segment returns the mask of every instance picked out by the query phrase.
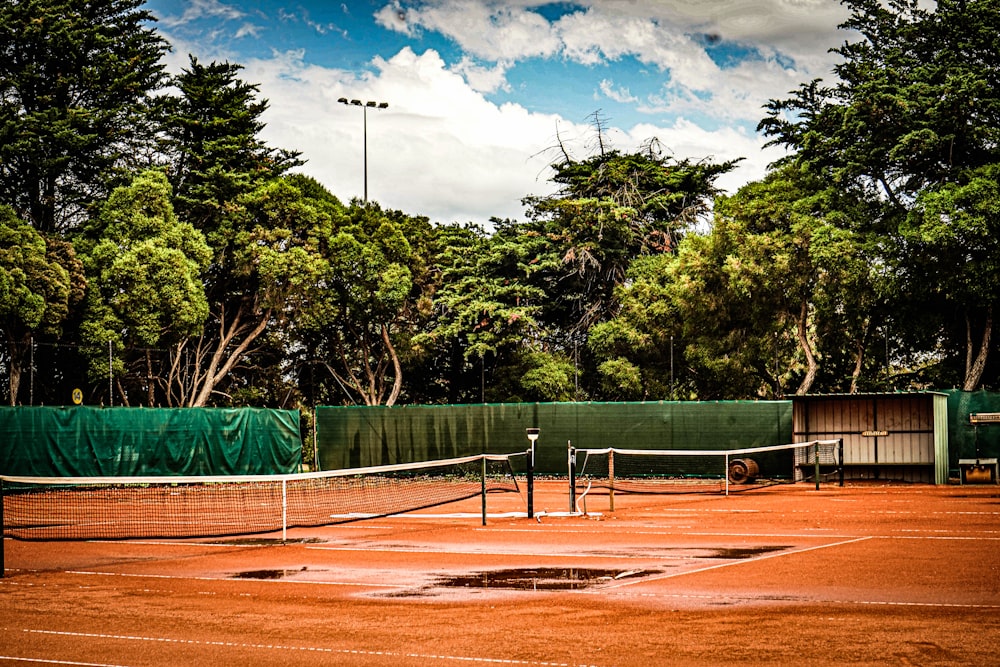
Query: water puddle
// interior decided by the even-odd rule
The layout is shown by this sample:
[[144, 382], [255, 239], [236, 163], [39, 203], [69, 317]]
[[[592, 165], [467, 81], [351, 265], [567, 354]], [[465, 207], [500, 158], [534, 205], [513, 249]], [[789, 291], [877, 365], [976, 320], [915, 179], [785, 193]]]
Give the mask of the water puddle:
[[285, 577], [294, 575], [306, 571], [306, 566], [299, 569], [266, 569], [241, 572], [233, 575], [232, 578], [237, 579], [260, 580], [277, 580]]
[[791, 548], [787, 546], [761, 546], [763, 547], [740, 548], [720, 548], [712, 550], [712, 553], [704, 557], [712, 559], [723, 559], [734, 560], [749, 559], [769, 553], [780, 551]]
[[442, 587], [516, 590], [580, 590], [596, 585], [608, 583], [618, 580], [638, 578], [659, 573], [659, 570], [632, 570], [581, 568], [527, 568], [521, 569], [494, 570], [440, 578], [436, 581], [436, 585]]

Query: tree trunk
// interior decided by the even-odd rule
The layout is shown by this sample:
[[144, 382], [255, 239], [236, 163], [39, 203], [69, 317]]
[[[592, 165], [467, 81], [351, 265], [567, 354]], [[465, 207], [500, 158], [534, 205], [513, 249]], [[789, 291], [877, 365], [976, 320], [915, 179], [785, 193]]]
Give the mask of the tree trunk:
[[797, 335], [799, 344], [803, 351], [807, 362], [807, 372], [795, 394], [798, 395], [804, 395], [810, 390], [818, 372], [818, 363], [808, 336], [808, 302], [803, 301], [801, 305], [800, 313], [797, 319]]
[[383, 323], [382, 330], [382, 338], [387, 351], [391, 358], [395, 375], [391, 392], [386, 402], [386, 407], [394, 405], [401, 390], [402, 382], [402, 370], [398, 355], [390, 340], [388, 327]]
[[978, 352], [975, 352], [972, 334], [972, 323], [967, 313], [966, 316], [966, 331], [967, 335], [966, 350], [966, 364], [963, 391], [973, 391], [977, 389], [986, 366], [992, 330], [992, 307], [988, 307]]

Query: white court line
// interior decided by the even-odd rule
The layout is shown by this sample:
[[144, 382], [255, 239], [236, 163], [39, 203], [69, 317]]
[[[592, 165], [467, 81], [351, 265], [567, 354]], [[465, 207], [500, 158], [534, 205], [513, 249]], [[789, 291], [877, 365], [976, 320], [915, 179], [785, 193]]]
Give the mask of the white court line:
[[[497, 556], [505, 556], [543, 558], [591, 558], [640, 559], [647, 560], [654, 557], [647, 555], [631, 555], [620, 553], [576, 553], [554, 552], [526, 552], [487, 550], [451, 550], [426, 548], [422, 549], [412, 548], [370, 547], [372, 546], [359, 547], [310, 546], [306, 549], [345, 552], [366, 552], [415, 554]], [[667, 556], [655, 556], [655, 558], [664, 558]]]
[[0, 661], [28, 662], [35, 664], [45, 664], [68, 665], [82, 667], [124, 667], [126, 666], [106, 663], [95, 663], [57, 660], [49, 659], [8, 656], [0, 655]]
[[65, 571], [65, 574], [92, 576], [119, 577], [128, 578], [148, 578], [168, 580], [227, 582], [247, 582], [271, 584], [303, 584], [333, 586], [348, 586], [386, 588], [399, 588], [400, 585], [360, 582], [347, 582], [312, 580], [280, 579], [256, 579], [229, 577], [216, 577], [130, 573], [123, 573], [88, 571]]
[[610, 590], [636, 584], [662, 580], [719, 569], [736, 565], [752, 563], [767, 559], [805, 553], [811, 551], [835, 547], [865, 541], [873, 538], [867, 536], [825, 545], [820, 545], [792, 551], [775, 552], [754, 558], [733, 561], [681, 572], [671, 573], [658, 576], [647, 577], [604, 587], [603, 590]]
[[[467, 663], [517, 665], [533, 667], [596, 667], [593, 665], [573, 665], [561, 662], [492, 658], [482, 657], [410, 653], [404, 652], [355, 649], [336, 649], [320, 647], [221, 641], [206, 641], [132, 635], [122, 635], [45, 630], [22, 629], [26, 633], [94, 639], [115, 640], [171, 644], [278, 651], [320, 653], [340, 655], [380, 656], [394, 658], [412, 658], [424, 660], [451, 661]], [[57, 663], [63, 664], [82, 665], [86, 663]]]

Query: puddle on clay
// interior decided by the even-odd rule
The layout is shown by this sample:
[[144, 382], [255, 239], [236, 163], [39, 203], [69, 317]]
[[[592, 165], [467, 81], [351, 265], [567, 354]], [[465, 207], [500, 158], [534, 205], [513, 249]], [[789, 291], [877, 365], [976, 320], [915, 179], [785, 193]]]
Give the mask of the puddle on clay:
[[773, 552], [780, 551], [791, 548], [787, 546], [764, 546], [760, 547], [740, 548], [723, 548], [713, 549], [711, 554], [704, 557], [714, 559], [727, 559], [734, 560], [747, 559]]
[[660, 573], [660, 570], [629, 570], [582, 568], [529, 568], [487, 571], [456, 576], [438, 578], [436, 585], [444, 587], [519, 590], [580, 590], [596, 585], [624, 579], [632, 579]]
[[283, 540], [279, 538], [260, 538], [250, 537], [248, 538], [218, 539], [211, 542], [213, 544], [221, 544], [245, 546], [264, 546], [288, 544], [308, 544], [325, 543], [323, 539], [314, 537], [308, 538], [287, 539]]
[[233, 578], [238, 579], [265, 580], [275, 580], [279, 579], [306, 571], [306, 566], [299, 569], [266, 569], [241, 572], [233, 575]]

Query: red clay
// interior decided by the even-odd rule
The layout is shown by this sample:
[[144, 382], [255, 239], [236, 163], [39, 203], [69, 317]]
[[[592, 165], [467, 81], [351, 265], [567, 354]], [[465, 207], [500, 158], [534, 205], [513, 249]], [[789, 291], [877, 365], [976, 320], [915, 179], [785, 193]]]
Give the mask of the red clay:
[[[983, 665], [1000, 663], [1000, 486], [824, 486], [819, 492], [804, 484], [729, 495], [615, 496], [615, 513], [609, 513], [607, 495], [587, 498], [589, 517], [565, 516], [569, 500], [564, 481], [536, 482], [538, 519], [492, 518], [481, 527], [475, 502], [428, 512], [422, 517], [397, 517], [290, 533], [290, 544], [248, 539], [106, 542], [6, 542], [6, 578], [0, 581], [0, 664], [35, 662], [104, 665], [422, 665], [629, 666], [749, 664]], [[583, 570], [603, 570], [605, 577], [580, 590], [537, 590]], [[502, 571], [539, 570], [525, 590], [493, 588]], [[513, 496], [490, 496], [490, 512], [518, 509]], [[477, 584], [451, 588], [441, 583], [456, 576]], [[438, 513], [458, 510], [469, 515], [445, 518]]]

